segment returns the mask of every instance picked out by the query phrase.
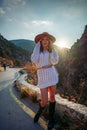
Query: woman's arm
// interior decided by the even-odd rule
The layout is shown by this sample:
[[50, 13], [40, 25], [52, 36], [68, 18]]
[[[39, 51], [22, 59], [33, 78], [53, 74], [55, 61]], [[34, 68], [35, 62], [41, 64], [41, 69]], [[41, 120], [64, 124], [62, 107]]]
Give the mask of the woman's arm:
[[39, 58], [40, 50], [40, 43], [37, 43], [35, 46], [35, 47], [31, 56], [31, 61], [36, 64], [39, 62]]
[[52, 52], [50, 54], [50, 60], [51, 64], [55, 65], [56, 64], [58, 63], [59, 59], [59, 57], [57, 51], [54, 49], [52, 49]]

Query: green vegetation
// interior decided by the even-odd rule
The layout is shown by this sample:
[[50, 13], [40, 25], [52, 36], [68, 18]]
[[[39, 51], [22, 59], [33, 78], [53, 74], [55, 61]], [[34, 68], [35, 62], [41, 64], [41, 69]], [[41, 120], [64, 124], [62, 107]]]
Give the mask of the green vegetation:
[[19, 39], [17, 40], [11, 40], [10, 42], [14, 43], [15, 45], [20, 47], [30, 52], [31, 54], [33, 50], [35, 45], [34, 41], [23, 39]]
[[14, 64], [14, 66], [20, 66], [24, 64], [25, 63], [30, 60], [30, 53], [27, 51], [15, 45], [7, 40], [1, 35], [0, 36], [0, 57], [6, 58], [12, 60]]

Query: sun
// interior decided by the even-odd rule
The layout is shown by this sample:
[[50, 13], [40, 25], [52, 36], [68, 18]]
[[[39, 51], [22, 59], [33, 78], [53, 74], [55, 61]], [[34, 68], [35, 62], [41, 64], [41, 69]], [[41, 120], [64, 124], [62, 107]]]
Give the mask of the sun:
[[55, 42], [55, 46], [56, 45], [62, 48], [69, 48], [68, 42], [66, 40], [60, 39], [62, 40], [58, 40]]

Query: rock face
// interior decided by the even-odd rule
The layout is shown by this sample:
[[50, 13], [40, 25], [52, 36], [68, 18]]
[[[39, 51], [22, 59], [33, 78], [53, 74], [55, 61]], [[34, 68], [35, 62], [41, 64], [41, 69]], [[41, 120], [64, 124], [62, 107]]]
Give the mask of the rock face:
[[60, 71], [60, 80], [62, 81], [60, 85], [59, 83], [59, 90], [60, 94], [72, 101], [77, 102], [83, 104], [87, 106], [87, 26], [86, 24], [85, 29], [80, 39], [78, 40], [77, 41], [71, 48], [65, 64], [65, 67], [60, 70], [62, 70], [62, 74]]
[[87, 61], [87, 26], [86, 24], [84, 32], [81, 37], [79, 41], [77, 42], [78, 46], [78, 51], [77, 49], [78, 52], [78, 56], [79, 54], [80, 59], [85, 60]]

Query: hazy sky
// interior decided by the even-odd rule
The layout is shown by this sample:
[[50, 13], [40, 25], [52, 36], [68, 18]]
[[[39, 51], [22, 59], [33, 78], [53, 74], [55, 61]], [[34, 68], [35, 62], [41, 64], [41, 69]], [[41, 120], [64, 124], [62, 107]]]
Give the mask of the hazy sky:
[[55, 36], [57, 40], [56, 42], [59, 46], [60, 42], [62, 42], [65, 44], [66, 41], [67, 45], [65, 46], [70, 46], [80, 38], [84, 30], [85, 26], [87, 23], [87, 0], [0, 0], [0, 32], [3, 36], [9, 40], [16, 39], [25, 39], [34, 40], [35, 35], [39, 33], [46, 32], [48, 32]]

